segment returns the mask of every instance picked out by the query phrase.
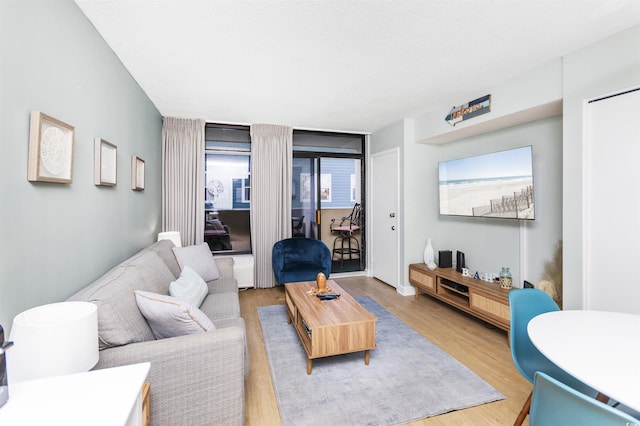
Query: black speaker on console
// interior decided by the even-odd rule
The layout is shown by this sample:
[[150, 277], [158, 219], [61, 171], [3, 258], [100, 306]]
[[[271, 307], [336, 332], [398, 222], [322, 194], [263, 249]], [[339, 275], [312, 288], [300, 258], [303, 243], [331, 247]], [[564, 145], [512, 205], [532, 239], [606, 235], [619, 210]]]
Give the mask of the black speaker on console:
[[441, 268], [448, 268], [452, 267], [452, 253], [449, 249], [444, 251], [439, 251], [439, 261], [438, 266]]
[[460, 273], [462, 272], [462, 268], [466, 268], [465, 259], [465, 255], [462, 251], [457, 251], [456, 259], [456, 271]]

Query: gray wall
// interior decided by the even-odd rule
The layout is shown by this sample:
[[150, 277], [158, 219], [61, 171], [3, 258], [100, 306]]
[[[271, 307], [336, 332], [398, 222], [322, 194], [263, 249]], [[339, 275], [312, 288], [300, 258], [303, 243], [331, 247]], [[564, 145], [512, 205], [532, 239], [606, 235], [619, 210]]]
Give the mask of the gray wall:
[[[557, 90], [563, 97], [563, 116], [550, 118], [438, 146], [433, 144], [417, 150], [415, 141], [424, 139], [433, 134], [433, 116], [440, 121], [442, 114], [433, 114], [413, 119], [406, 119], [370, 135], [372, 153], [396, 146], [403, 148], [404, 238], [404, 269], [411, 263], [420, 262], [427, 238], [431, 237], [435, 249], [464, 250], [471, 268], [496, 273], [502, 265], [512, 267], [520, 285], [524, 279], [534, 282], [539, 280], [545, 263], [551, 256], [558, 240], [563, 238], [564, 292], [564, 306], [569, 309], [581, 309], [583, 302], [582, 216], [583, 108], [584, 100], [640, 85], [640, 26], [636, 26], [565, 56], [561, 68], [553, 64], [543, 70], [549, 78], [531, 78], [527, 75], [495, 87], [496, 91], [507, 85], [510, 89], [524, 91], [529, 98], [542, 91], [548, 94], [543, 101], [555, 100]], [[537, 220], [526, 223], [526, 230], [522, 233], [517, 222], [483, 219], [448, 218], [438, 216], [437, 179], [437, 161], [478, 154], [528, 144], [533, 145]], [[553, 72], [563, 79], [561, 84], [552, 76]], [[614, 257], [607, 262], [615, 265]], [[450, 106], [443, 106], [443, 112]], [[519, 110], [512, 105], [514, 112]]]
[[[434, 147], [425, 166], [430, 168], [423, 195], [432, 199], [429, 209], [424, 215], [430, 219], [428, 232], [435, 250], [459, 250], [465, 253], [468, 267], [474, 271], [499, 273], [502, 266], [510, 267], [514, 278], [514, 285], [521, 286], [524, 279], [534, 283], [540, 280], [545, 260], [550, 260], [555, 245], [562, 236], [562, 121], [560, 116], [537, 121]], [[533, 150], [534, 181], [536, 218], [533, 222], [502, 219], [451, 217], [439, 215], [437, 162], [520, 147], [532, 144]]]
[[[399, 240], [399, 258], [402, 260], [398, 266], [399, 270], [398, 286], [397, 291], [404, 294], [407, 291], [404, 289], [406, 280], [405, 276], [407, 273], [405, 269], [403, 260], [405, 256], [405, 243], [407, 236], [403, 231], [406, 220], [405, 215], [406, 209], [405, 205], [406, 200], [404, 187], [405, 187], [404, 177], [407, 172], [407, 166], [405, 160], [405, 144], [407, 137], [406, 133], [407, 125], [406, 120], [402, 120], [376, 132], [369, 136], [369, 141], [368, 154], [369, 156], [393, 149], [398, 148], [399, 156], [399, 184], [400, 188], [399, 199], [400, 210], [397, 214], [397, 226], [400, 231], [398, 236]], [[369, 250], [368, 274], [372, 275], [372, 251]], [[371, 234], [376, 231], [372, 226], [369, 226], [367, 231]], [[366, 180], [371, 181], [371, 176], [368, 176]], [[369, 241], [374, 241], [370, 234]], [[367, 170], [371, 171], [373, 167], [368, 167]], [[375, 191], [375, 188], [370, 188], [369, 191]], [[368, 217], [372, 217], [370, 211]]]
[[[468, 265], [474, 270], [498, 273], [503, 265], [510, 267], [520, 287], [523, 279], [533, 282], [539, 281], [545, 262], [551, 258], [554, 247], [562, 235], [562, 117], [553, 117], [441, 145], [429, 145], [416, 143], [412, 131], [412, 120], [404, 120], [371, 135], [371, 154], [398, 146], [402, 146], [403, 158], [402, 176], [403, 182], [403, 252], [401, 256], [404, 281], [398, 291], [408, 295], [408, 280], [406, 271], [410, 263], [422, 262], [424, 248], [429, 237], [435, 250], [459, 250], [465, 252]], [[508, 220], [440, 216], [438, 197], [438, 162], [518, 147], [532, 144], [534, 155], [534, 184], [536, 192], [536, 220], [527, 222]]]
[[[0, 256], [0, 323], [8, 330], [15, 315], [23, 310], [43, 304], [61, 301], [120, 261], [154, 240], [161, 225], [161, 115], [72, 0], [23, 1], [0, 0], [0, 234], [3, 240]], [[41, 111], [75, 127], [73, 184], [59, 184], [27, 181], [27, 172], [30, 111]], [[93, 185], [94, 137], [101, 137], [117, 146], [117, 188], [99, 187]], [[146, 189], [142, 192], [131, 191], [130, 184], [132, 154], [146, 161]]]
[[[612, 93], [640, 85], [640, 25], [639, 25], [568, 55], [564, 59], [563, 89], [564, 141], [564, 160], [563, 183], [565, 191], [563, 206], [564, 249], [563, 264], [563, 306], [567, 309], [579, 309], [583, 307], [583, 227], [581, 211], [583, 207], [582, 188], [583, 164], [583, 109], [585, 100]], [[601, 259], [608, 264], [617, 265], [615, 253], [623, 247], [613, 247], [611, 251], [612, 255], [610, 259]], [[616, 215], [616, 220], [623, 220], [621, 215]], [[615, 165], [603, 165], [603, 167], [615, 167]], [[631, 220], [638, 220], [636, 215]]]

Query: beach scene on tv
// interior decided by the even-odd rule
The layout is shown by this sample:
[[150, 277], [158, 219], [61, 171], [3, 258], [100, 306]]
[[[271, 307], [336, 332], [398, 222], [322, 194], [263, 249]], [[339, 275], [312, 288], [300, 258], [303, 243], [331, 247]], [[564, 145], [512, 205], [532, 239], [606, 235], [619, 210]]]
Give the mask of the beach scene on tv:
[[440, 214], [447, 215], [523, 219], [534, 220], [534, 200], [531, 146], [438, 163], [439, 164]]

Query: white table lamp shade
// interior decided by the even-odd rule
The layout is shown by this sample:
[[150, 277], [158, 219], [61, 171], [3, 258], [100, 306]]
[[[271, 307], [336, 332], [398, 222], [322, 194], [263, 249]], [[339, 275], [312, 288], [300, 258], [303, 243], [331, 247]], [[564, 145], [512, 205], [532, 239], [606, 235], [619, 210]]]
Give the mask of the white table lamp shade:
[[162, 232], [158, 234], [158, 241], [167, 239], [172, 241], [176, 247], [182, 247], [181, 243], [181, 239], [180, 232], [176, 231], [169, 231], [165, 232]]
[[10, 338], [15, 344], [7, 354], [7, 372], [9, 383], [17, 382], [88, 371], [98, 362], [98, 344], [97, 307], [93, 303], [76, 301], [70, 301], [40, 306], [21, 313], [14, 318]]

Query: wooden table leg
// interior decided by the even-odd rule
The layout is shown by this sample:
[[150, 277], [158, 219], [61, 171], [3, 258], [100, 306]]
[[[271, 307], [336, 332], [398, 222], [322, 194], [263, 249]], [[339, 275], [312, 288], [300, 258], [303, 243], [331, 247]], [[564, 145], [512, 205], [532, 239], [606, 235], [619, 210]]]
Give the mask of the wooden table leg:
[[521, 426], [528, 415], [530, 410], [531, 403], [532, 397], [532, 392], [531, 392], [524, 404], [514, 423], [514, 426]]
[[143, 383], [142, 392], [142, 426], [150, 426], [150, 383]]
[[369, 350], [365, 350], [365, 365], [369, 365], [370, 356], [370, 352]]
[[290, 315], [288, 313], [287, 316], [287, 324], [291, 324], [292, 323], [292, 319]]
[[307, 361], [307, 374], [310, 375], [312, 371], [312, 361], [309, 357]]

